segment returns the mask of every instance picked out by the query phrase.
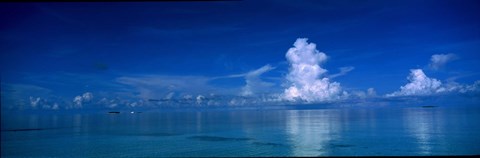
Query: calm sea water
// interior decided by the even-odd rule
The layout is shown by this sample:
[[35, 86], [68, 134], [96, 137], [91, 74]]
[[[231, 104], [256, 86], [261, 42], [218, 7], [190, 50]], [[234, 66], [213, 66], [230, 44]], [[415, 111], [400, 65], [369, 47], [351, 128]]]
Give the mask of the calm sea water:
[[411, 108], [348, 108], [305, 110], [263, 110], [183, 112], [148, 112], [137, 114], [122, 113], [118, 114], [69, 114], [19, 115], [6, 117], [2, 116], [1, 149], [1, 157], [28, 157], [32, 156], [61, 157], [137, 157], [222, 156], [326, 156], [381, 155], [480, 155], [480, 108], [420, 108]]

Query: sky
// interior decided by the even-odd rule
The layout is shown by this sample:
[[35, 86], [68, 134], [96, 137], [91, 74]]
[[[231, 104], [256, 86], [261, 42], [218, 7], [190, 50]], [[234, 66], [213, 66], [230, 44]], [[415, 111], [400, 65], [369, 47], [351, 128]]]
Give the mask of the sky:
[[356, 103], [371, 100], [386, 103], [415, 98], [441, 98], [445, 96], [466, 96], [467, 100], [474, 98], [473, 103], [479, 103], [480, 73], [480, 2], [475, 0], [387, 0], [381, 0], [255, 1], [242, 1], [160, 2], [125, 2], [93, 3], [83, 2], [4, 3], [0, 4], [1, 96], [1, 110], [70, 110], [93, 109], [160, 109], [164, 107], [198, 107], [251, 105], [256, 106], [328, 103]]

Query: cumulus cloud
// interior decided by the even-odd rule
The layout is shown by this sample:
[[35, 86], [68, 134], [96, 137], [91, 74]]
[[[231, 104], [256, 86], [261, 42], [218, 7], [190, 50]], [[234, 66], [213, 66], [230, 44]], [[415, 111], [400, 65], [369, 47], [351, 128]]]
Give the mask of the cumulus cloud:
[[424, 96], [443, 93], [450, 93], [454, 92], [459, 93], [465, 93], [476, 92], [480, 90], [480, 80], [475, 81], [472, 85], [465, 85], [452, 81], [447, 81], [446, 83], [442, 83], [441, 81], [434, 78], [430, 78], [424, 74], [424, 72], [420, 69], [412, 69], [408, 79], [410, 82], [405, 85], [400, 87], [400, 90], [386, 95], [387, 97], [406, 96]]
[[457, 55], [450, 53], [448, 54], [435, 54], [431, 56], [429, 67], [434, 70], [437, 70], [444, 66], [447, 63], [454, 60], [458, 59]]
[[441, 92], [441, 88], [442, 82], [434, 78], [430, 78], [426, 76], [422, 69], [410, 69], [411, 73], [410, 74], [407, 78], [410, 82], [405, 85], [400, 87], [400, 91], [397, 91], [390, 94], [387, 94], [388, 97], [395, 96], [415, 96], [430, 95], [439, 92]]
[[334, 100], [340, 98], [342, 93], [340, 84], [336, 82], [330, 82], [329, 78], [325, 77], [326, 70], [319, 66], [327, 60], [327, 54], [320, 52], [316, 49], [316, 44], [307, 42], [308, 38], [298, 38], [294, 44], [294, 47], [290, 48], [286, 54], [286, 57], [289, 63], [290, 67], [288, 75], [286, 77], [289, 87], [284, 90], [283, 98], [290, 101], [301, 100], [309, 102], [326, 101]]
[[132, 108], [141, 107], [145, 105], [146, 104], [145, 101], [140, 99], [138, 100], [132, 98], [130, 99], [120, 98], [118, 97], [109, 99], [104, 97], [104, 98], [101, 99], [95, 102], [96, 105], [100, 105], [107, 108]]
[[370, 97], [375, 97], [377, 95], [375, 89], [373, 88], [368, 88], [367, 91], [367, 95]]
[[45, 109], [54, 110], [58, 110], [59, 108], [59, 107], [58, 103], [43, 103], [42, 108]]
[[[18, 84], [6, 83], [2, 82], [0, 90], [1, 92], [1, 102], [0, 106], [3, 108], [12, 109], [23, 109], [36, 108], [41, 103], [40, 98], [37, 103], [37, 97], [43, 98], [47, 98], [52, 96], [52, 90], [42, 87], [36, 85], [26, 84]], [[31, 96], [35, 96], [35, 98], [30, 99]], [[32, 103], [33, 100], [33, 105]]]
[[352, 94], [350, 95], [349, 93], [349, 98], [354, 99], [364, 99], [369, 98], [376, 97], [376, 90], [375, 92], [374, 88], [369, 88], [365, 91], [355, 91], [349, 92]]
[[330, 75], [329, 77], [330, 79], [341, 76], [345, 75], [349, 72], [355, 69], [354, 68], [353, 66], [349, 66], [347, 67], [343, 67], [339, 68], [340, 72], [336, 74]]
[[205, 98], [203, 95], [198, 95], [196, 98], [196, 103], [198, 104], [202, 104], [202, 103]]
[[94, 95], [90, 92], [85, 92], [84, 94], [74, 97], [73, 102], [73, 106], [74, 104], [73, 108], [81, 108], [83, 107], [83, 103], [90, 102], [92, 100], [93, 96]]
[[94, 95], [90, 92], [87, 92], [83, 94], [82, 97], [83, 101], [87, 102], [91, 100], [92, 100], [93, 96]]
[[244, 96], [250, 96], [257, 92], [263, 91], [267, 89], [271, 86], [273, 85], [273, 83], [265, 82], [260, 79], [259, 76], [266, 72], [270, 71], [271, 70], [275, 68], [269, 65], [266, 65], [256, 70], [251, 71], [245, 74], [245, 80], [246, 84], [242, 89], [241, 95]]
[[30, 98], [30, 103], [32, 107], [32, 108], [36, 108], [40, 100], [40, 98], [39, 97], [35, 98], [30, 96], [29, 100]]
[[183, 99], [190, 100], [194, 97], [193, 96], [188, 94], [186, 95], [185, 96], [184, 94]]
[[80, 96], [76, 96], [73, 101], [75, 109], [76, 108], [81, 108], [82, 106], [82, 97]]
[[59, 107], [58, 103], [54, 103], [52, 107], [53, 110], [58, 110], [59, 108]]
[[[422, 69], [412, 69], [410, 74], [407, 78], [410, 82], [405, 85], [400, 87], [400, 90], [386, 95], [387, 97], [404, 96], [423, 96], [436, 94], [443, 93], [465, 93], [476, 92], [479, 90], [480, 80], [475, 82], [471, 85], [466, 85], [458, 83], [454, 81], [455, 77], [448, 78], [444, 84], [440, 80], [426, 76]], [[438, 54], [432, 55], [429, 66], [430, 69], [437, 70], [444, 66], [448, 62], [458, 59], [458, 57], [454, 54], [450, 53], [448, 54]]]
[[454, 81], [449, 81], [445, 84], [438, 90], [441, 92], [457, 92], [461, 93], [478, 92], [480, 89], [480, 80], [478, 80], [473, 83], [474, 84], [469, 85], [465, 85], [458, 83]]
[[58, 110], [60, 108], [58, 103], [56, 102], [54, 102], [49, 99], [38, 97], [34, 97], [30, 96], [29, 98], [31, 107], [33, 109], [38, 109], [36, 108], [41, 107], [43, 109], [54, 110]]

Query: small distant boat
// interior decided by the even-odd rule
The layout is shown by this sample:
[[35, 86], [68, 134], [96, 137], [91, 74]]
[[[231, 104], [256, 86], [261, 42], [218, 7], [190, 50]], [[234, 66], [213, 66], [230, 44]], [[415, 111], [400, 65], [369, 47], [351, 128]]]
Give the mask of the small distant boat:
[[111, 111], [107, 113], [111, 114], [120, 114], [120, 112], [116, 111]]
[[424, 108], [434, 108], [438, 106], [436, 106], [430, 105], [421, 106]]
[[130, 113], [132, 114], [137, 113], [141, 113], [143, 112], [139, 112], [131, 111]]

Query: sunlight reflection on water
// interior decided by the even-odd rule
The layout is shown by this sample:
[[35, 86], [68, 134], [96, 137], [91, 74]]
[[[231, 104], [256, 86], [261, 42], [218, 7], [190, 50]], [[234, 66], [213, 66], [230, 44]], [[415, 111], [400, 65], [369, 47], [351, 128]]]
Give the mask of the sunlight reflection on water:
[[93, 156], [151, 156], [156, 157], [171, 156], [297, 156], [400, 155], [448, 155], [479, 154], [480, 148], [476, 145], [480, 140], [479, 110], [444, 109], [440, 108], [431, 109], [413, 108], [379, 109], [357, 109], [280, 110], [261, 110], [194, 112], [170, 112], [113, 115], [105, 114], [41, 115], [22, 115], [6, 117], [2, 115], [2, 156]]

